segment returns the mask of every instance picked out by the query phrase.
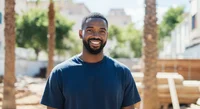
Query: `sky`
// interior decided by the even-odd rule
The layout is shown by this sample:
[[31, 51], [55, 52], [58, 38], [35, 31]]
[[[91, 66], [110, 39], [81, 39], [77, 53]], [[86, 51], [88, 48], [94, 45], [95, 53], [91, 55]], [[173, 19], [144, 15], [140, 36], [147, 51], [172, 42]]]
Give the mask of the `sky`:
[[[113, 8], [123, 8], [128, 15], [131, 15], [132, 19], [136, 26], [140, 27], [143, 25], [144, 13], [144, 0], [73, 0], [73, 2], [78, 3], [83, 3], [88, 7], [91, 12], [99, 12], [105, 15], [107, 15], [110, 9]], [[162, 17], [169, 7], [175, 7], [180, 5], [184, 5], [186, 8], [186, 12], [190, 11], [189, 10], [189, 6], [190, 2], [189, 1], [191, 0], [157, 0], [157, 10], [158, 24], [162, 19]]]

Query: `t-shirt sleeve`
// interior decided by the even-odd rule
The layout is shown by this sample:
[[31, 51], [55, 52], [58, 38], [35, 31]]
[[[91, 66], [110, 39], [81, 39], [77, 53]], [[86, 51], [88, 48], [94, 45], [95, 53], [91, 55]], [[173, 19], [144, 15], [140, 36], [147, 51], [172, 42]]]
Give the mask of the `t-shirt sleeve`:
[[124, 96], [123, 100], [122, 107], [126, 107], [134, 104], [140, 101], [141, 101], [140, 95], [139, 94], [134, 80], [131, 74], [130, 70], [126, 69], [125, 76], [124, 84], [125, 82]]
[[60, 76], [58, 76], [60, 72], [58, 71], [59, 70], [54, 68], [51, 73], [47, 81], [44, 91], [41, 101], [41, 104], [51, 107], [59, 109], [63, 109], [64, 103], [64, 97], [62, 91], [61, 84], [60, 80], [62, 79], [57, 78]]

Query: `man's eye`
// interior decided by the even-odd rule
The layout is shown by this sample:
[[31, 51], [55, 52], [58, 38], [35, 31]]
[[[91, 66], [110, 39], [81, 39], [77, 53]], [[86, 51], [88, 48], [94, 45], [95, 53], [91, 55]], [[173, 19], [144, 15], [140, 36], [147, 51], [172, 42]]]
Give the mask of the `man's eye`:
[[87, 30], [88, 33], [91, 33], [93, 31], [91, 30]]
[[107, 32], [103, 31], [100, 31], [101, 34], [105, 34]]

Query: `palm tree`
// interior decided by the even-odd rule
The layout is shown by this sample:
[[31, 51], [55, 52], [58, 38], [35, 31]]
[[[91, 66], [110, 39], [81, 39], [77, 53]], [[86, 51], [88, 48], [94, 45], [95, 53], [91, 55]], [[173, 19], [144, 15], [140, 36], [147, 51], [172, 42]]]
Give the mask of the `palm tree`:
[[15, 36], [16, 38], [15, 31], [15, 0], [5, 0], [5, 18], [4, 16], [5, 22], [5, 57], [5, 66], [4, 81], [3, 98], [3, 104], [2, 108], [5, 109], [16, 109], [15, 94], [15, 87], [14, 85], [16, 80], [15, 77]]
[[141, 109], [159, 109], [158, 95], [157, 86], [157, 79], [156, 77], [157, 71], [156, 67], [157, 63], [157, 55], [158, 57], [157, 48], [157, 26], [156, 21], [157, 23], [156, 10], [156, 0], [145, 0], [145, 5], [146, 5], [145, 9], [144, 28], [144, 34], [143, 38], [144, 42], [143, 47], [143, 58], [144, 66], [143, 73], [144, 71], [143, 85], [144, 85], [142, 94], [142, 98]]
[[49, 8], [48, 17], [49, 21], [48, 32], [48, 65], [47, 69], [46, 78], [48, 78], [48, 75], [49, 77], [51, 71], [54, 66], [54, 62], [53, 58], [54, 56], [55, 40], [55, 15], [54, 4], [53, 0], [50, 0]]

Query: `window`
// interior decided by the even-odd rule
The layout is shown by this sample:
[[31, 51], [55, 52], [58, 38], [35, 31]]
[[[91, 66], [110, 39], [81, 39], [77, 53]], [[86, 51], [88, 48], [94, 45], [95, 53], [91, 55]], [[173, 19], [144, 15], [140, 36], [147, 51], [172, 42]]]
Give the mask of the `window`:
[[2, 44], [1, 39], [0, 41], [0, 50], [1, 52]]
[[196, 14], [192, 16], [192, 29], [195, 29], [197, 27]]
[[0, 11], [0, 24], [2, 24], [2, 18], [3, 20], [2, 16], [2, 13]]

